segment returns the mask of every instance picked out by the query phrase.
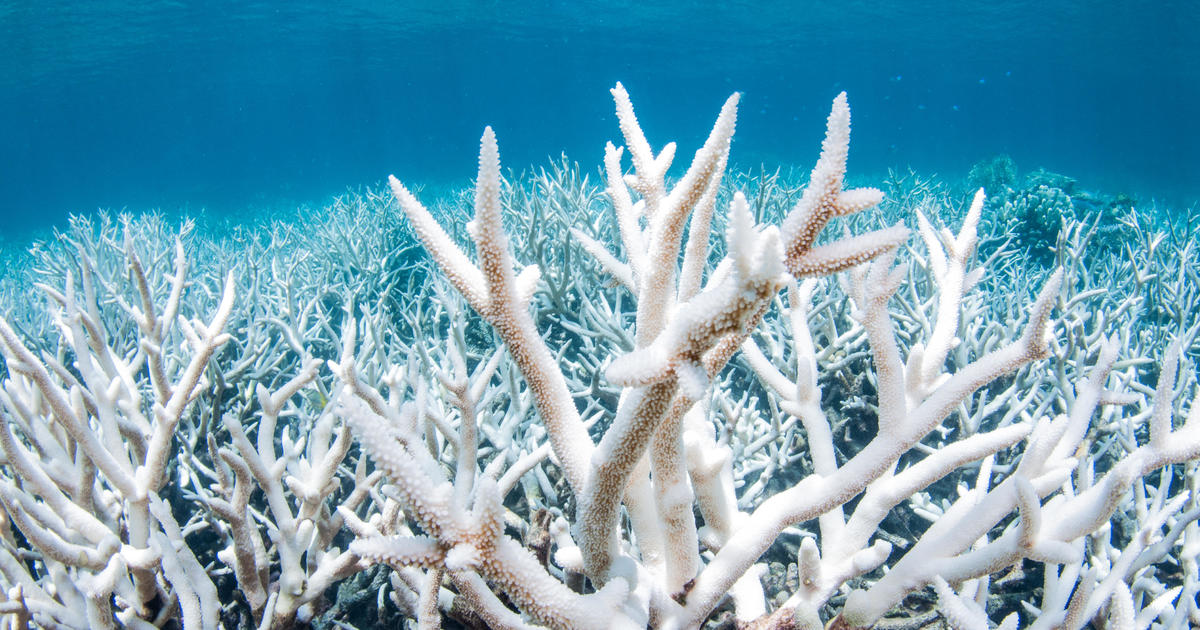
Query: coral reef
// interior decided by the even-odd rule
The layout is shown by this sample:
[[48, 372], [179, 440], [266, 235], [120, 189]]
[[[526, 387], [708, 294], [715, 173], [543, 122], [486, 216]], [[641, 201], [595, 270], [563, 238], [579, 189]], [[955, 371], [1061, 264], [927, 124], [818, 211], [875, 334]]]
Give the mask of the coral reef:
[[983, 188], [988, 195], [994, 198], [1003, 195], [1010, 189], [1018, 185], [1018, 170], [1015, 162], [1009, 155], [998, 155], [977, 163], [971, 167], [966, 178], [966, 185], [973, 189]]
[[[1095, 223], [1100, 230], [1092, 249], [1112, 255], [1125, 255], [1124, 246], [1133, 236], [1128, 224], [1138, 212], [1138, 201], [1126, 194], [1111, 195], [1084, 189], [1073, 178], [1041, 168], [1020, 176], [1012, 158], [1002, 155], [974, 164], [966, 178], [967, 186], [973, 189], [983, 188], [988, 194], [987, 213], [988, 232], [1006, 235], [1010, 245], [1026, 254], [1033, 262], [1042, 266], [1061, 264], [1058, 242], [1061, 231], [1076, 221]], [[995, 251], [994, 245], [984, 245], [983, 250], [989, 254]]]
[[1008, 230], [1015, 235], [1014, 244], [1025, 251], [1033, 261], [1046, 265], [1052, 264], [1055, 260], [1053, 248], [1057, 243], [1060, 229], [1077, 218], [1072, 199], [1063, 189], [1040, 184], [1033, 188], [1026, 188], [1008, 195], [1003, 206], [996, 210], [997, 220], [1005, 222]]
[[[474, 194], [433, 206], [393, 177], [389, 193], [351, 194], [295, 220], [209, 239], [188, 222], [173, 231], [160, 217], [83, 220], [30, 254], [29, 275], [45, 303], [5, 280], [0, 325], [0, 586], [6, 627], [139, 628], [371, 627], [379, 623], [484, 628], [843, 628], [942, 621], [954, 628], [1186, 627], [1200, 623], [1200, 503], [1195, 496], [1200, 424], [1192, 366], [1198, 354], [1200, 286], [1191, 242], [1134, 213], [1121, 217], [1124, 257], [1093, 255], [1100, 224], [1064, 211], [1068, 190], [1043, 183], [1004, 202], [1016, 225], [977, 192], [962, 209], [945, 208], [946, 190], [896, 175], [886, 189], [904, 193], [886, 204], [876, 188], [843, 189], [851, 117], [845, 94], [834, 99], [820, 156], [805, 186], [793, 186], [772, 174], [725, 176], [740, 96], [727, 99], [707, 140], [678, 179], [669, 177], [677, 146], [655, 152], [639, 127], [629, 95], [619, 83], [612, 91], [625, 147], [606, 146], [603, 185], [564, 161], [525, 176], [504, 178], [495, 133], [484, 130]], [[1035, 248], [1012, 237], [1036, 220], [1047, 232]], [[1002, 163], [986, 177], [1011, 179]]]

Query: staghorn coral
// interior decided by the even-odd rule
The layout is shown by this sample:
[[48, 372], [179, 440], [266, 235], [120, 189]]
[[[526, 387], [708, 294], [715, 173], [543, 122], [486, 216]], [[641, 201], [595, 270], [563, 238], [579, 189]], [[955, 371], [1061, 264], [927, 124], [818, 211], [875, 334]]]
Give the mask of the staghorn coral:
[[[28, 309], [3, 323], [3, 534], [0, 561], [5, 621], [16, 627], [280, 627], [406, 617], [421, 628], [455, 622], [473, 627], [693, 627], [725, 617], [745, 627], [867, 626], [888, 614], [905, 615], [904, 595], [917, 593], [959, 627], [1080, 626], [1105, 617], [1180, 627], [1197, 620], [1197, 516], [1193, 484], [1200, 418], [1187, 365], [1196, 358], [1196, 274], [1189, 243], [1134, 221], [1130, 256], [1092, 262], [1086, 252], [1097, 225], [1066, 219], [1056, 242], [1058, 271], [1039, 274], [1026, 252], [1000, 250], [977, 262], [979, 241], [998, 236], [979, 193], [949, 230], [926, 200], [889, 206], [889, 213], [911, 212], [920, 238], [909, 244], [906, 229], [861, 213], [882, 197], [875, 189], [842, 190], [850, 128], [845, 96], [835, 99], [821, 156], [804, 190], [761, 179], [752, 203], [724, 178], [738, 97], [728, 99], [709, 138], [681, 179], [667, 180], [674, 144], [655, 154], [636, 122], [629, 96], [619, 84], [613, 91], [627, 148], [606, 150], [607, 200], [576, 169], [556, 167], [510, 184], [501, 175], [496, 137], [485, 130], [470, 223], [457, 206], [427, 208], [395, 180], [391, 190], [433, 262], [421, 259], [390, 198], [372, 193], [343, 197], [314, 231], [282, 224], [215, 243], [150, 222], [77, 226], [40, 255], [40, 276], [58, 331], [36, 332]], [[353, 582], [376, 590], [363, 606], [329, 606], [326, 594]], [[1013, 566], [1036, 567], [1040, 588], [1000, 580]], [[789, 569], [783, 579], [760, 579], [768, 563]], [[827, 237], [830, 222], [859, 236]]]
[[[590, 457], [595, 472], [571, 472], [571, 460], [592, 451], [576, 429], [564, 428], [576, 423], [570, 409], [533, 387], [540, 413], [571, 487], [584, 498], [577, 505], [580, 560], [563, 565], [566, 570], [581, 570], [596, 584], [650, 585], [650, 594], [630, 593], [623, 624], [687, 625], [700, 621], [718, 601], [715, 596], [732, 588], [739, 614], [754, 618], [756, 586], [738, 578], [784, 526], [824, 514], [823, 529], [871, 532], [888, 509], [966, 461], [985, 457], [1029, 435], [1030, 426], [1001, 427], [949, 447], [910, 469], [902, 483], [883, 473], [967, 396], [1000, 376], [1046, 354], [1042, 329], [1062, 276], [1055, 273], [1042, 291], [1022, 340], [971, 362], [954, 374], [943, 373], [963, 290], [978, 282], [983, 270], [964, 270], [976, 240], [973, 226], [983, 206], [982, 194], [976, 198], [966, 229], [952, 241], [938, 237], [927, 224], [921, 228], [932, 253], [941, 251], [933, 268], [943, 297], [929, 350], [914, 346], [902, 371], [885, 305], [904, 277], [888, 269], [901, 232], [884, 230], [814, 249], [815, 236], [830, 217], [859, 210], [878, 201], [877, 191], [840, 192], [848, 125], [843, 96], [836, 100], [823, 153], [809, 188], [785, 222], [779, 236], [765, 229], [752, 258], [739, 243], [755, 237], [744, 198], [733, 196], [726, 268], [712, 277], [717, 286], [695, 295], [685, 280], [678, 294], [667, 290], [679, 254], [682, 220], [693, 203], [700, 203], [698, 234], [711, 219], [702, 178], [725, 159], [721, 151], [731, 130], [730, 100], [689, 172], [669, 191], [660, 180], [675, 147], [671, 146], [655, 157], [642, 136], [622, 87], [613, 90], [637, 174], [623, 177], [614, 165], [621, 153], [608, 148], [609, 182], [627, 262], [620, 261], [583, 234], [575, 234], [615, 279], [649, 306], [636, 308], [635, 351], [614, 361], [608, 371], [609, 381], [626, 389], [611, 425]], [[884, 260], [859, 276], [854, 293], [874, 356], [879, 402], [879, 435], [839, 469], [831, 456], [812, 452], [817, 474], [765, 500], [749, 515], [731, 508], [728, 487], [723, 481], [704, 491], [699, 486], [721, 477], [696, 470], [680, 476], [687, 414], [702, 417], [701, 396], [730, 354], [724, 348], [740, 342], [760, 318], [765, 298], [782, 284], [753, 288], [752, 269], [759, 268], [763, 282], [772, 279], [779, 238], [792, 277], [841, 270], [884, 253]], [[482, 265], [477, 269], [437, 230], [424, 208], [393, 179], [393, 189], [440, 265], [510, 345], [538, 344], [538, 338], [491, 314], [498, 290], [512, 295], [516, 285], [494, 210], [499, 195], [494, 140], [490, 130], [484, 134], [474, 234]], [[809, 619], [836, 587], [886, 560], [887, 543], [865, 548], [861, 532], [846, 542], [846, 557], [856, 559], [830, 577], [818, 577], [824, 563], [811, 547], [804, 581], [813, 592], [794, 595], [782, 609]], [[623, 485], [637, 552], [621, 559], [611, 515]], [[899, 599], [896, 594], [848, 600], [847, 620], [871, 622]], [[866, 512], [865, 521], [838, 526], [828, 515], [865, 488], [854, 517]], [[695, 500], [706, 523], [703, 546], [716, 553], [706, 565], [694, 555], [700, 536], [690, 513]], [[789, 414], [814, 417], [807, 439], [820, 441], [820, 410], [801, 411], [798, 400]], [[616, 486], [607, 479], [633, 474], [644, 448], [649, 448], [649, 480], [641, 472]], [[1033, 476], [1049, 475], [1032, 500], [1052, 490], [1057, 468], [1042, 470], [1036, 462]], [[1196, 448], [1194, 444], [1176, 453], [1151, 457], [1156, 463], [1187, 460]], [[1001, 483], [993, 495], [1006, 514], [1017, 508]], [[555, 378], [547, 362], [527, 367], [539, 381]], [[664, 323], [665, 304], [683, 295], [670, 323]], [[1116, 505], [1082, 509], [1103, 521]], [[767, 376], [782, 383], [775, 393], [786, 400], [791, 387], [782, 376]], [[901, 593], [937, 575], [902, 580]], [[721, 291], [729, 282], [741, 297], [732, 302]], [[696, 459], [704, 459], [702, 441], [690, 443]], [[975, 540], [1004, 515], [977, 520], [986, 524]], [[1111, 477], [1113, 488], [1125, 488], [1123, 474]], [[657, 507], [658, 522], [641, 513]], [[625, 184], [642, 197], [635, 206]], [[686, 278], [691, 251], [679, 267]], [[486, 296], [479, 275], [491, 278]], [[745, 524], [736, 534], [729, 525], [736, 520]], [[999, 567], [985, 565], [975, 570], [985, 574]], [[719, 446], [708, 457], [726, 458]], [[675, 610], [664, 594], [683, 606]], [[871, 591], [887, 594], [887, 585]], [[635, 218], [646, 215], [645, 228]]]

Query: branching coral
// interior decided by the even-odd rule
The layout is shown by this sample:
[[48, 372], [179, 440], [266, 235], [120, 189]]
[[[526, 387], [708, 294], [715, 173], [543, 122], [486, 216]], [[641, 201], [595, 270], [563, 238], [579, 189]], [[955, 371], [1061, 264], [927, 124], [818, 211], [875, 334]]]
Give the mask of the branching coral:
[[[1132, 219], [1127, 259], [1087, 260], [1095, 224], [1065, 218], [1055, 244], [1058, 270], [1040, 273], [1021, 252], [994, 251], [978, 262], [980, 231], [991, 225], [982, 191], [974, 196], [956, 230], [940, 226], [930, 203], [911, 209], [920, 240], [909, 244], [907, 228], [861, 217], [883, 197], [873, 188], [844, 190], [850, 116], [845, 94], [834, 99], [820, 156], [803, 190], [763, 177], [750, 200], [725, 177], [740, 95], [727, 99], [707, 140], [678, 179], [669, 178], [677, 147], [654, 152], [638, 124], [629, 95], [619, 83], [612, 91], [625, 148], [605, 148], [606, 199], [576, 170], [562, 166], [510, 184], [502, 175], [495, 133], [483, 132], [471, 220], [420, 200], [394, 177], [389, 185], [409, 227], [400, 223], [390, 197], [348, 197], [310, 231], [277, 225], [265, 236], [243, 233], [187, 256], [191, 225], [170, 236], [156, 223], [74, 227], [59, 250], [42, 252], [42, 289], [56, 308], [46, 333], [27, 312], [0, 320], [4, 378], [0, 399], [0, 578], [5, 594], [0, 610], [9, 626], [84, 627], [288, 627], [329, 622], [364, 627], [400, 616], [432, 629], [448, 618], [480, 628], [696, 628], [730, 615], [744, 628], [868, 627], [888, 614], [912, 615], [903, 598], [921, 592], [954, 627], [1082, 627], [1096, 617], [1177, 628], [1200, 621], [1196, 479], [1200, 416], [1187, 366], [1196, 353], [1196, 279], [1190, 245], [1160, 237]], [[996, 588], [1001, 574], [1038, 565], [1043, 581], [1010, 600]], [[370, 583], [372, 606], [328, 605], [331, 587]], [[1131, 324], [1151, 309], [1173, 330]], [[762, 580], [768, 561], [789, 573]], [[417, 259], [412, 237], [429, 253], [430, 264]]]

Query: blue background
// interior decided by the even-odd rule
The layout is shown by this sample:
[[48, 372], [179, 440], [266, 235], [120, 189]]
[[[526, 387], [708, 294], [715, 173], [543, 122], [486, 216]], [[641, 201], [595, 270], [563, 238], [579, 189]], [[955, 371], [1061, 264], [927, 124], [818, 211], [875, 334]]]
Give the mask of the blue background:
[[809, 168], [816, 157], [830, 100], [846, 89], [855, 116], [850, 169], [859, 176], [880, 177], [888, 167], [912, 166], [924, 174], [960, 179], [974, 162], [1002, 152], [1011, 155], [1023, 172], [1040, 166], [1076, 177], [1086, 189], [1130, 193], [1186, 212], [1200, 197], [1200, 7], [1196, 2], [833, 2], [829, 3], [454, 2], [419, 5], [375, 2], [0, 2], [0, 232], [10, 235], [61, 224], [69, 212], [149, 208], [230, 216], [324, 202], [347, 187], [378, 184], [390, 172], [413, 184], [466, 184], [474, 170], [479, 134], [486, 123], [496, 128], [505, 166], [520, 170], [565, 152], [590, 170], [600, 166], [604, 140], [620, 141], [608, 90], [617, 79], [625, 83], [653, 146], [678, 139], [681, 157], [691, 156], [729, 92], [744, 92], [732, 161], [744, 167], [783, 164]]

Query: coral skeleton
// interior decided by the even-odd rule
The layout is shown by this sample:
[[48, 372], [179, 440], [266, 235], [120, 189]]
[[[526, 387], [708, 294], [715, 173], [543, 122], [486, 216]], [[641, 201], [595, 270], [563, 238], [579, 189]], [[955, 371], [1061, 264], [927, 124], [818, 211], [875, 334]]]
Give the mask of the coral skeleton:
[[[975, 193], [956, 230], [937, 225], [934, 206], [913, 208], [893, 226], [863, 216], [886, 200], [879, 188], [845, 188], [851, 116], [845, 93], [834, 98], [819, 158], [803, 189], [779, 212], [726, 176], [740, 95], [730, 96], [688, 167], [673, 178], [674, 142], [654, 153], [622, 84], [611, 89], [624, 147], [605, 147], [603, 194], [566, 168], [536, 177], [533, 191], [504, 178], [494, 130], [484, 129], [469, 222], [389, 178], [390, 195], [340, 202], [342, 214], [307, 236], [278, 227], [268, 238], [251, 235], [188, 256], [191, 223], [172, 235], [156, 221], [74, 225], [38, 271], [51, 325], [13, 312], [0, 319], [0, 587], [0, 613], [6, 628], [211, 628], [366, 627], [396, 618], [415, 627], [560, 628], [819, 628], [916, 627], [938, 617], [952, 628], [1182, 628], [1200, 623], [1200, 504], [1194, 496], [1200, 425], [1190, 360], [1196, 353], [1196, 280], [1190, 243], [1159, 250], [1161, 239], [1132, 220], [1126, 231], [1146, 241], [1107, 275], [1138, 287], [1125, 298], [1108, 296], [1082, 263], [1096, 226], [1064, 216], [1051, 271], [1017, 269], [1000, 233], [979, 262], [981, 228], [989, 224], [984, 190]], [[1137, 333], [1129, 323], [1145, 306], [1149, 287], [1168, 333]], [[1042, 586], [1012, 597], [1005, 578], [1036, 568]], [[1178, 272], [1156, 277], [1166, 254]]]

